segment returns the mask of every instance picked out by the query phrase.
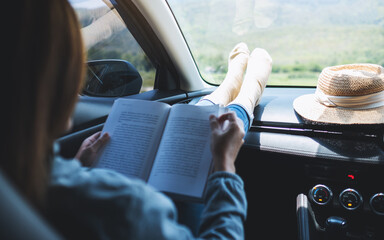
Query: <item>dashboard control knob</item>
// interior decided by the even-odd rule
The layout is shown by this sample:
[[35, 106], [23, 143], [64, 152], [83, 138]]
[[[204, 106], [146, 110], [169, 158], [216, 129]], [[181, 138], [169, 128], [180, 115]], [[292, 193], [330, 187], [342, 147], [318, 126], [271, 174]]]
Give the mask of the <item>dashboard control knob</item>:
[[340, 193], [339, 198], [340, 203], [345, 209], [350, 210], [354, 210], [358, 208], [362, 205], [363, 201], [363, 199], [361, 195], [358, 191], [354, 189], [349, 188], [344, 190]]
[[332, 198], [333, 195], [331, 190], [326, 186], [321, 184], [318, 184], [311, 189], [309, 193], [309, 198], [310, 196], [311, 201], [319, 205], [325, 205], [329, 203]]
[[373, 195], [370, 200], [370, 206], [373, 212], [374, 212], [379, 215], [384, 215], [384, 193], [378, 193], [374, 195]]

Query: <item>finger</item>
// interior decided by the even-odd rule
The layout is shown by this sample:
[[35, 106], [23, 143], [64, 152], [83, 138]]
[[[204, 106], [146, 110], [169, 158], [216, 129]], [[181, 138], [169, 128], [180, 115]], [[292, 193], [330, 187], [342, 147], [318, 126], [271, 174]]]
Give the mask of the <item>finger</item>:
[[237, 116], [235, 112], [229, 112], [229, 114], [227, 118], [228, 121], [232, 122], [236, 122], [236, 120]]
[[231, 113], [228, 112], [226, 113], [225, 113], [219, 116], [218, 121], [221, 125], [226, 119], [227, 121], [228, 115]]
[[241, 131], [241, 133], [244, 137], [245, 133], [244, 127], [245, 129], [244, 122], [240, 119], [238, 117], [236, 122], [239, 127]]
[[234, 112], [232, 115], [228, 115], [227, 118], [226, 122], [227, 124], [227, 132], [228, 130], [231, 134], [235, 134], [233, 133], [237, 132], [241, 135], [243, 135], [245, 134], [244, 129], [244, 125], [243, 121], [239, 118], [237, 116]]
[[[103, 147], [104, 147], [107, 142], [109, 141], [110, 137], [108, 133], [104, 133], [101, 137], [96, 140], [92, 146], [93, 148], [97, 149], [97, 151]], [[101, 134], [100, 132], [99, 136]]]
[[227, 120], [231, 122], [235, 121], [236, 117], [236, 114], [235, 113], [231, 111], [231, 112], [226, 113], [222, 115], [219, 117], [219, 121], [221, 124]]
[[98, 132], [94, 133], [94, 134], [87, 138], [87, 140], [91, 142], [91, 144], [95, 142], [96, 140], [97, 142], [97, 138], [98, 140], [101, 134], [101, 131]]
[[214, 115], [210, 115], [209, 119], [210, 121], [210, 127], [212, 131], [218, 129], [220, 125], [217, 119]]
[[101, 131], [97, 132], [91, 136], [95, 139], [98, 139], [101, 135]]

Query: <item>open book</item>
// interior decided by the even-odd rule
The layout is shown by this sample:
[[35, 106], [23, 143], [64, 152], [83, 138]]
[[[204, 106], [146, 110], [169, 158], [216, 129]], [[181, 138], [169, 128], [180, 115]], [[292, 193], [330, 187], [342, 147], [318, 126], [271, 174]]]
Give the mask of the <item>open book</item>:
[[216, 105], [208, 106], [199, 106], [184, 104], [178, 104], [171, 106], [165, 103], [130, 99], [117, 99], [114, 104], [102, 131], [108, 132], [111, 138], [95, 167], [112, 169], [129, 177], [140, 178], [158, 190], [180, 197], [198, 200], [202, 200], [209, 175], [211, 171], [212, 159], [210, 148], [210, 137], [209, 114], [218, 115], [222, 108]]

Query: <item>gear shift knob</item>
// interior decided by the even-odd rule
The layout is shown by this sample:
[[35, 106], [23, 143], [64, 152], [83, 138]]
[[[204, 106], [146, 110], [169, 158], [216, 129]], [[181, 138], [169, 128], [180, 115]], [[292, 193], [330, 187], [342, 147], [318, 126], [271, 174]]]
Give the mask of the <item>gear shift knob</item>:
[[347, 225], [347, 221], [343, 218], [335, 216], [332, 216], [328, 218], [325, 223], [325, 235], [326, 239], [333, 240], [331, 239], [336, 239], [340, 240], [345, 238], [346, 229], [348, 224]]

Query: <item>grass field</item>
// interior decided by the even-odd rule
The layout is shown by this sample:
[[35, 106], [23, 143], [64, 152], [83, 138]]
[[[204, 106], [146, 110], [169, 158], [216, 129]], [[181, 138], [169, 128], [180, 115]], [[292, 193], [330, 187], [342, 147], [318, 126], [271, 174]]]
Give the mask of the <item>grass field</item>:
[[357, 25], [355, 26], [295, 26], [274, 28], [264, 31], [255, 32], [241, 37], [225, 38], [218, 39], [216, 44], [208, 43], [200, 43], [198, 48], [194, 49], [192, 43], [191, 50], [202, 74], [207, 81], [218, 84], [222, 81], [227, 69], [226, 55], [236, 43], [242, 41], [247, 43], [250, 48], [259, 47], [265, 48], [269, 52], [273, 59], [273, 64], [272, 73], [269, 81], [269, 85], [291, 85], [316, 86], [317, 78], [322, 69], [328, 66], [356, 63], [372, 63], [384, 65], [384, 29], [382, 26], [370, 25]]
[[219, 84], [224, 78], [227, 68], [227, 57], [232, 48], [239, 42], [245, 42], [251, 50], [257, 47], [266, 49], [273, 59], [273, 67], [269, 82], [270, 85], [316, 85], [317, 78], [322, 69], [328, 66], [355, 63], [375, 63], [384, 66], [384, 2], [380, 0], [313, 0], [309, 1], [297, 0], [214, 0], [209, 1], [199, 0], [168, 0], [186, 39], [201, 73], [205, 80], [212, 83]]

